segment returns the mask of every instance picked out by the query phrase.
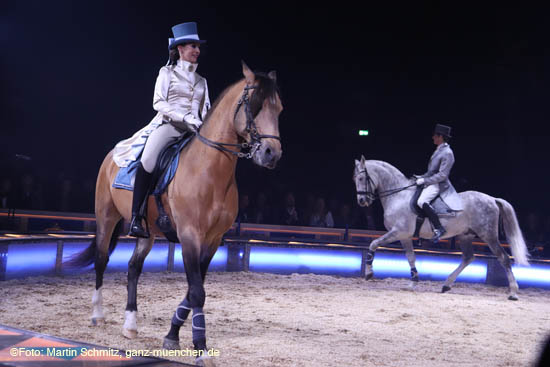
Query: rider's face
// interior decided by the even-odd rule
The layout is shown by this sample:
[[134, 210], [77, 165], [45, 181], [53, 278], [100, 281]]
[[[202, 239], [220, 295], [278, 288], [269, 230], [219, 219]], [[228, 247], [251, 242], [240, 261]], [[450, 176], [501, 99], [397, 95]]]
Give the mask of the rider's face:
[[196, 63], [198, 62], [198, 58], [200, 54], [200, 44], [198, 43], [188, 43], [184, 45], [178, 45], [177, 47], [179, 52], [180, 58], [181, 59], [192, 63]]
[[443, 135], [433, 134], [432, 138], [435, 145], [439, 145], [443, 143], [444, 142]]

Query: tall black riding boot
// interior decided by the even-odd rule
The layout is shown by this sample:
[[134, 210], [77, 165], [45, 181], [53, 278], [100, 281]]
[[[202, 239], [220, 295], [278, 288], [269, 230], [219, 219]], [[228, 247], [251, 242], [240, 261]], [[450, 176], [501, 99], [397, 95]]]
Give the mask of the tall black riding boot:
[[439, 240], [446, 232], [445, 228], [441, 225], [439, 218], [435, 212], [435, 211], [432, 206], [428, 203], [424, 203], [423, 207], [422, 208], [425, 214], [428, 218], [432, 224], [434, 228], [434, 235], [432, 239], [431, 239], [434, 243], [439, 241]]
[[142, 206], [145, 205], [145, 201], [147, 198], [151, 181], [151, 174], [145, 171], [141, 163], [139, 163], [136, 173], [134, 187], [132, 205], [132, 217], [130, 227], [129, 235], [134, 237], [149, 238], [149, 234], [147, 230], [143, 228], [142, 221], [146, 212], [141, 210]]

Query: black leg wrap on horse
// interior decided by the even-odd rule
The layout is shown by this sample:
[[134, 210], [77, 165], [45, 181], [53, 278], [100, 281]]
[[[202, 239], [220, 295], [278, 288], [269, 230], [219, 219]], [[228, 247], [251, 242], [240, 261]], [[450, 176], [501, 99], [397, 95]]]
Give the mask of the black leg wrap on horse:
[[202, 308], [193, 308], [192, 325], [192, 338], [194, 346], [196, 350], [202, 350], [206, 349], [206, 331], [205, 316]]
[[419, 280], [418, 273], [417, 269], [414, 267], [412, 268], [411, 269], [411, 277], [413, 281], [417, 281]]
[[366, 264], [370, 266], [371, 265], [373, 264], [374, 256], [374, 251], [373, 251], [369, 249], [367, 250], [366, 259]]
[[172, 318], [172, 323], [173, 325], [182, 326], [184, 322], [187, 318], [191, 310], [189, 303], [186, 297], [180, 304], [176, 310]]

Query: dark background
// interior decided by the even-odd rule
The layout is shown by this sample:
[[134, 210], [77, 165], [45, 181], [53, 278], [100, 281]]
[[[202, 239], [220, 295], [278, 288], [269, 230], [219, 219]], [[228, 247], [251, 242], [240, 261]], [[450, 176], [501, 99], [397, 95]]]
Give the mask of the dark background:
[[[274, 194], [288, 190], [296, 190], [299, 202], [307, 192], [353, 203], [355, 190], [351, 179], [354, 159], [361, 157], [388, 161], [408, 175], [424, 173], [434, 147], [430, 137], [436, 122], [446, 122], [453, 127], [451, 144], [457, 160], [450, 177], [458, 191], [476, 190], [509, 200], [520, 212], [535, 211], [544, 214], [549, 203], [547, 163], [550, 151], [548, 139], [549, 55], [547, 9], [495, 5], [469, 6], [454, 2], [392, 2], [385, 6], [341, 2], [307, 6], [299, 2], [216, 3], [205, 1], [155, 1], [147, 5], [120, 1], [10, 1], [0, 4], [1, 175], [16, 176], [30, 170], [45, 183], [47, 192], [61, 175], [69, 176], [89, 188], [105, 155], [119, 141], [130, 136], [153, 118], [152, 93], [159, 68], [167, 62], [167, 41], [173, 25], [187, 21], [198, 21], [200, 37], [209, 41], [202, 50], [198, 72], [208, 79], [211, 100], [215, 100], [224, 88], [241, 77], [241, 58], [254, 70], [277, 71], [284, 108], [280, 121], [284, 154], [276, 171], [261, 170], [248, 161], [239, 162], [237, 179], [241, 190], [252, 194], [261, 187]], [[357, 129], [369, 129], [370, 136], [358, 137]], [[17, 159], [14, 154], [29, 156], [31, 160]]]

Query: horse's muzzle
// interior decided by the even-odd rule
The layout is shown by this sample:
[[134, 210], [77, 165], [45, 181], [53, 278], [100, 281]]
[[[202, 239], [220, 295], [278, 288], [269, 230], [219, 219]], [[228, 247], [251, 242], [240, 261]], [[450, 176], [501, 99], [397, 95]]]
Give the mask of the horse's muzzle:
[[274, 169], [282, 155], [282, 151], [281, 146], [279, 141], [271, 138], [269, 142], [265, 140], [262, 143], [259, 149], [257, 150], [254, 158], [257, 164], [270, 169]]
[[356, 195], [359, 197], [357, 198], [358, 204], [359, 206], [364, 207], [369, 205], [369, 203], [365, 196], [366, 195]]

